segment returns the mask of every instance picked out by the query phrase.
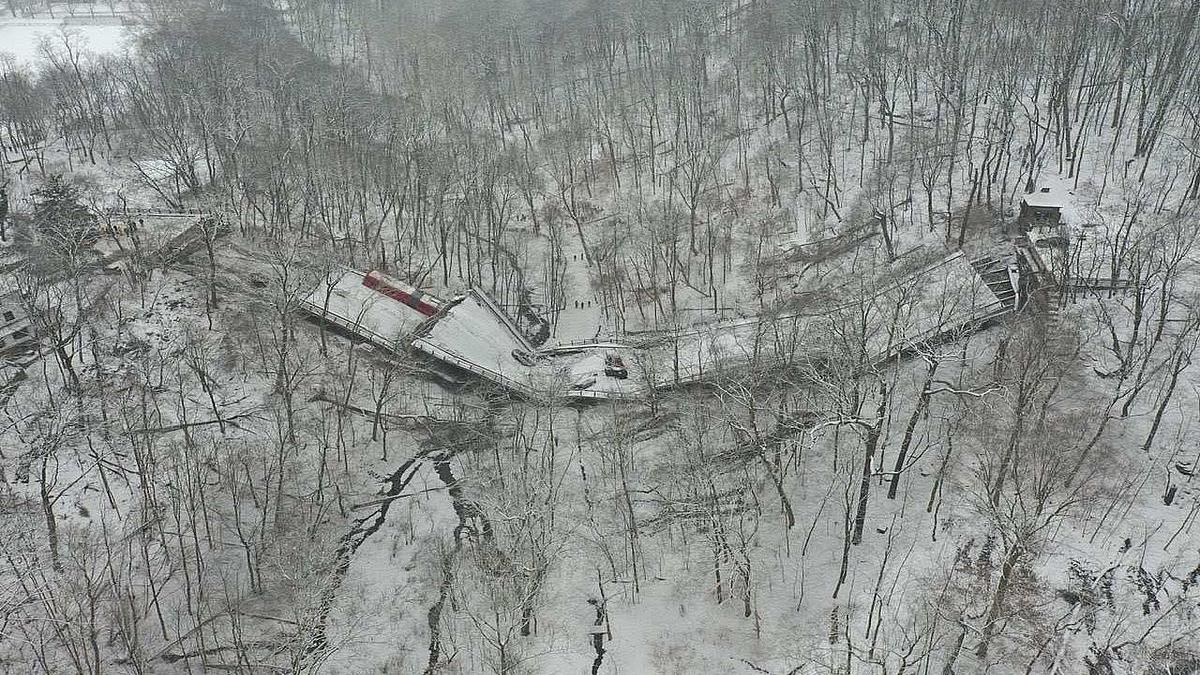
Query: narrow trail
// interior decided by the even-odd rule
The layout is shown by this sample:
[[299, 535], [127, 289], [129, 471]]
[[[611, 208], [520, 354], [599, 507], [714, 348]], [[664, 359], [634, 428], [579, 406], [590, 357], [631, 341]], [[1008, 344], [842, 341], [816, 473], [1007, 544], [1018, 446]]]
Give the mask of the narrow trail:
[[506, 247], [497, 242], [490, 242], [507, 260], [509, 266], [516, 278], [518, 306], [517, 313], [519, 318], [531, 326], [536, 326], [536, 331], [532, 335], [525, 331], [526, 337], [533, 346], [538, 347], [542, 346], [549, 338], [551, 329], [550, 322], [534, 311], [532, 302], [533, 290], [530, 285], [526, 282], [524, 270], [515, 254]]

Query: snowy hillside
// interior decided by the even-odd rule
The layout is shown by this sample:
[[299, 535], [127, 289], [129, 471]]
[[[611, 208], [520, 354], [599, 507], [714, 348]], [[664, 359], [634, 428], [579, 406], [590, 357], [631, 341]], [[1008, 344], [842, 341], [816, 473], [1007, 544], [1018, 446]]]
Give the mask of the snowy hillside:
[[0, 673], [630, 674], [1137, 675], [1200, 673], [1200, 294], [1200, 4], [1189, 2], [646, 0], [449, 0], [10, 2], [0, 12]]

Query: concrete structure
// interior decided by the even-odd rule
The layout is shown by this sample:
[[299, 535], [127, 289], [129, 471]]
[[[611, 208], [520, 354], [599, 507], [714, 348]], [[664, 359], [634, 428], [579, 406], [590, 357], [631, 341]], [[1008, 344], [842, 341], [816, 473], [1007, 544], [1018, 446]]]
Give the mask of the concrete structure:
[[[761, 368], [833, 359], [856, 346], [863, 350], [861, 364], [877, 366], [927, 344], [956, 337], [1017, 309], [1021, 296], [1018, 266], [1004, 255], [985, 256], [972, 261], [959, 251], [903, 277], [900, 281], [876, 289], [874, 294], [842, 305], [826, 305], [773, 315], [721, 323], [668, 336], [657, 344], [643, 348], [641, 361], [652, 364], [648, 376], [650, 387], [660, 388], [693, 383], [753, 366]], [[846, 327], [858, 325], [859, 330], [847, 332]]]
[[[632, 348], [614, 345], [577, 345], [564, 349], [538, 350], [524, 335], [516, 324], [484, 290], [474, 287], [465, 296], [446, 304], [436, 316], [417, 330], [410, 343], [413, 349], [473, 374], [523, 396], [538, 398], [546, 396], [572, 399], [595, 398], [615, 399], [640, 398], [648, 393], [648, 380], [639, 368]], [[607, 366], [610, 355], [624, 362], [627, 369], [624, 378], [613, 374]]]
[[408, 339], [421, 323], [429, 318], [418, 309], [365, 285], [366, 276], [352, 269], [331, 274], [301, 299], [300, 308], [305, 313], [390, 351], [398, 353], [406, 349]]
[[632, 343], [584, 343], [535, 348], [514, 321], [479, 287], [439, 305], [431, 317], [407, 295], [399, 298], [364, 286], [364, 275], [351, 271], [335, 275], [312, 291], [302, 304], [304, 311], [403, 357], [412, 349], [524, 397], [639, 399], [655, 390], [693, 383], [751, 368], [769, 368], [842, 359], [860, 349], [859, 365], [870, 368], [931, 343], [956, 338], [1020, 307], [1028, 293], [1029, 265], [1012, 251], [971, 259], [958, 251], [841, 305], [823, 305], [656, 334]]

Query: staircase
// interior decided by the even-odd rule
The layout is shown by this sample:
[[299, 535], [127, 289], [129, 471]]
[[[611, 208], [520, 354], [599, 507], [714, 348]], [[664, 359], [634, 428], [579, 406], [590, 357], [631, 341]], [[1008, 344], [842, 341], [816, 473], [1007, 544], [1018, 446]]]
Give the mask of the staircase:
[[1018, 289], [1013, 286], [1014, 280], [1009, 271], [1009, 261], [1007, 257], [1000, 257], [989, 255], [972, 260], [971, 264], [988, 287], [1004, 306], [1015, 311], [1019, 302], [1019, 296]]
[[1073, 331], [1064, 328], [1061, 312], [1064, 302], [1060, 294], [1055, 292], [1051, 292], [1046, 295], [1045, 308], [1041, 314], [1042, 322], [1042, 328], [1046, 337], [1046, 351], [1055, 356], [1069, 356], [1075, 353], [1078, 347]]

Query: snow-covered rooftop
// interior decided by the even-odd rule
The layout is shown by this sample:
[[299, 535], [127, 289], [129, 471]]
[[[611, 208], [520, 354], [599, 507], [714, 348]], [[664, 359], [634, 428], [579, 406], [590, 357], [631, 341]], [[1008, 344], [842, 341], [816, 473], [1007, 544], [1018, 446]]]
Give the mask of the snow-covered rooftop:
[[1022, 201], [1029, 206], [1037, 208], [1045, 208], [1054, 207], [1061, 208], [1066, 206], [1070, 200], [1070, 192], [1063, 188], [1058, 186], [1044, 186], [1033, 192], [1023, 196]]

